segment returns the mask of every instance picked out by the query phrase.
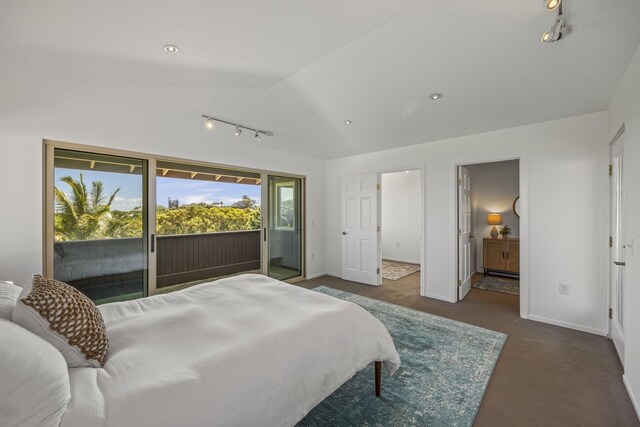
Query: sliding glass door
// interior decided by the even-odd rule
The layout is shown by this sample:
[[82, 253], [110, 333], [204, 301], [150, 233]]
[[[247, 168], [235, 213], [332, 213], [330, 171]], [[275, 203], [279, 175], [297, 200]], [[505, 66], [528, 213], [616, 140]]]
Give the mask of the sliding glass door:
[[269, 214], [267, 238], [268, 246], [268, 275], [279, 280], [285, 280], [295, 278], [303, 275], [302, 254], [303, 250], [302, 237], [303, 224], [302, 205], [302, 179], [282, 176], [268, 175], [268, 208]]
[[147, 295], [148, 273], [147, 229], [147, 160], [91, 153], [49, 147], [49, 156], [53, 158], [53, 182], [48, 187], [47, 202], [53, 204], [52, 235], [47, 252], [52, 259], [48, 267], [53, 278], [72, 285], [98, 303], [104, 303], [138, 298]]
[[226, 276], [250, 272], [258, 274], [261, 270], [261, 178], [260, 173], [179, 162], [157, 160], [156, 170], [157, 291], [161, 293], [183, 288], [198, 283], [210, 281]]
[[294, 281], [304, 277], [304, 178], [201, 163], [159, 158], [150, 155], [47, 141], [45, 145], [45, 193], [44, 274], [74, 286], [98, 304], [133, 299], [180, 289], [226, 276], [244, 273], [260, 273], [282, 280]]

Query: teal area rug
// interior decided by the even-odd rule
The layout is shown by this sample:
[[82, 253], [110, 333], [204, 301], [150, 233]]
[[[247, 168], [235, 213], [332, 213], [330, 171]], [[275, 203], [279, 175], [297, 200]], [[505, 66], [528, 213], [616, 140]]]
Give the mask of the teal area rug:
[[510, 278], [502, 277], [491, 276], [482, 276], [479, 280], [472, 284], [473, 288], [498, 292], [514, 295], [519, 295], [519, 280]]
[[470, 426], [473, 422], [488, 383], [507, 336], [504, 334], [369, 298], [321, 286], [313, 290], [359, 304], [383, 322], [390, 332], [401, 358], [401, 367], [393, 377], [389, 377], [383, 369], [382, 394], [380, 398], [375, 397], [373, 364], [358, 373], [334, 393], [313, 409], [297, 426]]

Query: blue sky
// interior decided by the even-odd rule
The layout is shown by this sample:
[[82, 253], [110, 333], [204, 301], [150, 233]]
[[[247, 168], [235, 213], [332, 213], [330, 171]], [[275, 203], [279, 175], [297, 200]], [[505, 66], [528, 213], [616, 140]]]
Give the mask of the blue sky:
[[[219, 202], [229, 205], [241, 199], [244, 194], [260, 203], [260, 185], [239, 184], [157, 177], [157, 204], [167, 207], [168, 198], [179, 200], [181, 205], [204, 202], [206, 203]], [[112, 205], [113, 210], [129, 210], [142, 204], [142, 179], [140, 175], [121, 174], [117, 173], [93, 171], [88, 170], [82, 171], [71, 169], [55, 168], [55, 186], [68, 193], [69, 187], [65, 184], [60, 182], [60, 177], [71, 176], [78, 180], [81, 172], [85, 183], [89, 189], [92, 181], [102, 181], [105, 189], [105, 193], [107, 197], [118, 188], [120, 189]]]

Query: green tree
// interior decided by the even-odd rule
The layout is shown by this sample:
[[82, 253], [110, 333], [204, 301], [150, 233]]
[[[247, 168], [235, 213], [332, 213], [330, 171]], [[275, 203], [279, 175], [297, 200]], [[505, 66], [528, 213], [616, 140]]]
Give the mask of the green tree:
[[56, 211], [54, 228], [56, 241], [81, 240], [87, 240], [105, 237], [105, 232], [108, 228], [111, 217], [111, 205], [120, 189], [116, 189], [107, 199], [104, 193], [104, 187], [102, 181], [95, 181], [91, 183], [91, 188], [88, 192], [81, 173], [78, 181], [70, 176], [61, 177], [60, 181], [68, 185], [70, 190], [69, 195], [55, 186], [54, 191], [56, 206]]
[[251, 198], [247, 195], [243, 195], [241, 200], [237, 201], [230, 206], [234, 208], [245, 209], [255, 209], [257, 206], [257, 201]]
[[142, 209], [141, 207], [136, 207], [129, 211], [123, 211], [115, 210], [111, 211], [111, 217], [108, 224], [107, 235], [112, 238], [126, 238], [141, 237], [143, 228]]
[[221, 207], [210, 204], [200, 204], [184, 205], [177, 209], [168, 209], [159, 205], [156, 212], [157, 231], [159, 235], [191, 234], [196, 233], [207, 233], [259, 229], [260, 225], [260, 209], [249, 209], [230, 207]]

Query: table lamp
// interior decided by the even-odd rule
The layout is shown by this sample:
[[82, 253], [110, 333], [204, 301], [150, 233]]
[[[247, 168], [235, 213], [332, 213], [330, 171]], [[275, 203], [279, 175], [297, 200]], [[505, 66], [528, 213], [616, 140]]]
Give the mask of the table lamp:
[[498, 231], [496, 227], [496, 225], [501, 225], [503, 220], [502, 215], [503, 214], [495, 213], [490, 213], [488, 214], [487, 215], [487, 224], [489, 225], [493, 225], [493, 227], [490, 234], [493, 239], [494, 237], [494, 239], [498, 237]]

